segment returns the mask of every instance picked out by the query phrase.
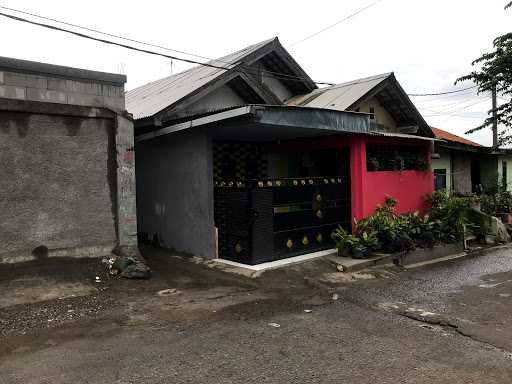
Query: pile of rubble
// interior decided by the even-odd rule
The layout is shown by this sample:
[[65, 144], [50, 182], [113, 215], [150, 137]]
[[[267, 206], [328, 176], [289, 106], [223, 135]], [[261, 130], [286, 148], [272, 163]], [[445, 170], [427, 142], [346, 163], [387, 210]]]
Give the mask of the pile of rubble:
[[132, 279], [147, 279], [150, 277], [151, 271], [138, 249], [134, 250], [130, 249], [129, 250], [123, 249], [121, 250], [115, 250], [111, 255], [104, 258], [103, 261], [107, 266], [108, 272], [110, 276], [122, 277]]

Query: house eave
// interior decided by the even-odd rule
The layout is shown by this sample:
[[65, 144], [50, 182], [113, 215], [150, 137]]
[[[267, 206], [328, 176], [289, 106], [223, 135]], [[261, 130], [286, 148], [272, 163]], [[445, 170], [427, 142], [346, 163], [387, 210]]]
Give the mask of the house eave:
[[[211, 135], [225, 138], [270, 141], [285, 139], [309, 137], [352, 133], [366, 134], [370, 132], [370, 121], [369, 114], [303, 107], [274, 106], [262, 105], [246, 105], [195, 118], [192, 117], [187, 121], [169, 125], [136, 137], [137, 142], [143, 141], [189, 129], [203, 127], [209, 131]], [[244, 125], [244, 130], [240, 129], [240, 125]]]

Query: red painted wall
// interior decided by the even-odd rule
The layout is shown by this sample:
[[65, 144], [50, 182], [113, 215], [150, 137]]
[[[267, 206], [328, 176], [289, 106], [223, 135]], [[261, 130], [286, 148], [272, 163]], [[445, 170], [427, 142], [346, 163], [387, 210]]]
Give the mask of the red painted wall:
[[353, 137], [350, 146], [351, 150], [352, 216], [358, 220], [372, 214], [377, 206], [383, 203], [387, 196], [395, 198], [398, 203], [396, 209], [398, 213], [413, 212], [417, 210], [423, 213], [426, 207], [425, 196], [434, 190], [433, 171], [386, 171], [368, 172], [366, 166], [366, 144], [387, 144], [411, 146], [416, 147], [419, 151], [424, 153], [430, 164], [430, 143], [402, 139], [378, 137]]
[[365, 183], [364, 207], [362, 217], [368, 216], [372, 214], [378, 204], [382, 204], [387, 196], [391, 196], [397, 200], [397, 204], [396, 209], [397, 213], [413, 212], [419, 210], [422, 214], [425, 209], [425, 196], [433, 191], [433, 179], [432, 172], [411, 171], [393, 172], [384, 171], [382, 172], [367, 172]]

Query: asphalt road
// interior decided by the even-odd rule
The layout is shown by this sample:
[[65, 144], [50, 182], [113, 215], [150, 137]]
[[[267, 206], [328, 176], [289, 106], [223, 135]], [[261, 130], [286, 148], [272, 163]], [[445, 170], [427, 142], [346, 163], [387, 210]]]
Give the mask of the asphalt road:
[[[111, 282], [93, 298], [100, 308], [92, 314], [42, 326], [42, 313], [52, 313], [56, 320], [61, 307], [54, 307], [56, 300], [3, 308], [4, 348], [0, 347], [0, 383], [329, 383], [501, 383], [512, 383], [512, 251], [506, 248], [481, 257], [405, 272], [392, 271], [383, 278], [358, 280], [350, 283], [327, 283], [318, 276], [331, 273], [327, 264], [318, 263], [270, 273], [257, 280], [251, 280], [226, 276], [207, 268], [178, 260], [166, 270], [160, 258], [149, 259], [157, 273], [152, 282]], [[80, 308], [92, 308], [83, 296], [75, 308], [73, 298], [63, 300], [68, 308], [80, 314]], [[17, 276], [27, 280], [34, 270], [29, 268]], [[173, 290], [161, 296], [154, 293], [165, 286]], [[24, 324], [22, 316], [32, 316], [39, 321]], [[12, 319], [17, 317], [23, 325], [18, 328]]]

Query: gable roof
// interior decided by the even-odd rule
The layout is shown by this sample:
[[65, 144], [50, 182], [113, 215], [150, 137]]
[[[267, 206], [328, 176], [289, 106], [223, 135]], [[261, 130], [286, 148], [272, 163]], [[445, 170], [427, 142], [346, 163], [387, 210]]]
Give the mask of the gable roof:
[[214, 82], [227, 78], [229, 74], [238, 73], [242, 75], [252, 72], [246, 67], [258, 60], [261, 56], [274, 51], [290, 69], [291, 74], [284, 74], [292, 80], [288, 81], [286, 77], [280, 79], [284, 82], [290, 81], [301, 83], [303, 89], [310, 91], [316, 88], [315, 84], [282, 46], [277, 37], [250, 46], [207, 63], [221, 68], [199, 65], [180, 73], [166, 77], [131, 90], [126, 93], [126, 107], [136, 120], [153, 116], [164, 110], [174, 106], [193, 94], [198, 92]]
[[288, 105], [302, 106], [340, 110], [348, 110], [356, 102], [378, 85], [389, 77], [392, 73], [383, 74], [369, 77], [318, 89], [308, 94], [295, 97], [288, 102]]
[[462, 144], [478, 147], [483, 147], [483, 146], [477, 143], [454, 134], [438, 128], [431, 127], [432, 130], [436, 138], [445, 140]]
[[403, 126], [411, 125], [411, 122], [415, 122], [426, 137], [434, 137], [431, 129], [396, 79], [393, 72], [378, 75], [355, 80], [315, 90], [308, 94], [295, 97], [288, 102], [289, 105], [303, 106], [341, 110], [354, 110], [362, 103], [373, 97], [377, 97], [381, 103], [393, 116], [397, 122]]

